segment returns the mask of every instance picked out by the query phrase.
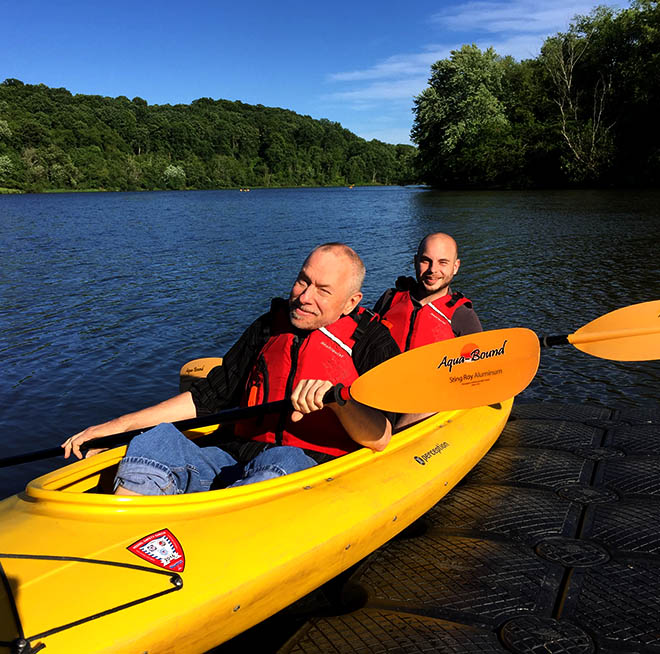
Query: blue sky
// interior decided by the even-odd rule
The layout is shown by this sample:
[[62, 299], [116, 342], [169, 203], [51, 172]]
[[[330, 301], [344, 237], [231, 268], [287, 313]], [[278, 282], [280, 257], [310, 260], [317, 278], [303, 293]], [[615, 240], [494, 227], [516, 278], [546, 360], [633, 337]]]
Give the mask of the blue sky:
[[[521, 59], [535, 57], [545, 37], [565, 30], [575, 14], [588, 14], [596, 4], [583, 0], [555, 0], [545, 4], [534, 0], [421, 0], [408, 4], [399, 0], [315, 3], [311, 0], [270, 2], [259, 0], [229, 2], [205, 0], [172, 1], [116, 0], [111, 3], [76, 0], [0, 0], [3, 33], [0, 39], [0, 80], [14, 77], [25, 82], [66, 88], [75, 93], [144, 98], [149, 104], [188, 103], [200, 97], [221, 98], [290, 109], [298, 113], [336, 121], [363, 138], [408, 144], [412, 119], [412, 98], [425, 88], [433, 61], [448, 57], [451, 50], [472, 42], [484, 49], [492, 45], [498, 53]], [[628, 6], [622, 3], [606, 3], [613, 7]]]

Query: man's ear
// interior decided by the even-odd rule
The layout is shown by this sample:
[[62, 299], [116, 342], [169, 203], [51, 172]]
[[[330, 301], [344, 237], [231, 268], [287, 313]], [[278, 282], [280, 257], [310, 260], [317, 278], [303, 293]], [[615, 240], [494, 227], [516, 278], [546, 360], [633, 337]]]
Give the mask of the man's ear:
[[456, 259], [454, 266], [454, 275], [458, 272], [460, 265], [460, 259]]
[[363, 296], [363, 292], [357, 292], [350, 296], [345, 305], [342, 315], [348, 315], [357, 307]]

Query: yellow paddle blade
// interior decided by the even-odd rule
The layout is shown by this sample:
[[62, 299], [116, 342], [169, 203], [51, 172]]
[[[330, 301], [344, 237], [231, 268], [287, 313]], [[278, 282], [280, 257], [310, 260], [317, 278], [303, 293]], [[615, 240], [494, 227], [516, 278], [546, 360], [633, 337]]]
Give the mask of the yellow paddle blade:
[[180, 392], [187, 391], [193, 382], [197, 379], [207, 376], [213, 368], [222, 364], [222, 357], [206, 357], [192, 360], [183, 365], [180, 370], [179, 387]]
[[602, 358], [623, 361], [635, 361], [660, 359], [660, 299], [629, 306], [616, 310], [598, 318], [578, 329], [575, 333], [568, 336], [568, 341], [578, 349], [588, 354]]
[[497, 403], [515, 396], [528, 386], [537, 371], [540, 355], [539, 339], [533, 331], [522, 327], [481, 332], [443, 341], [411, 350], [386, 361], [359, 377], [351, 386], [350, 393], [355, 400], [369, 406], [399, 413], [418, 413], [469, 408]]

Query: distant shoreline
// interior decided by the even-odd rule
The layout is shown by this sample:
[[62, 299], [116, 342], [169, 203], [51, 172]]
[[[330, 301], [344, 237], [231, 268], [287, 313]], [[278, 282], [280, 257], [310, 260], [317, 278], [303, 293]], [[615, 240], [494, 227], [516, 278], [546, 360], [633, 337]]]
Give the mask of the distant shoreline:
[[30, 191], [0, 187], [0, 195], [19, 194], [53, 194], [76, 193], [124, 193], [133, 192], [137, 193], [158, 192], [170, 192], [174, 191], [178, 192], [195, 191], [230, 191], [247, 192], [255, 190], [296, 189], [346, 188], [386, 187], [385, 186], [405, 187], [410, 186], [427, 188], [426, 186], [417, 184], [388, 184], [371, 183], [365, 184], [343, 185], [345, 184], [321, 186], [320, 185], [308, 186], [269, 186], [231, 187], [208, 189], [193, 188], [183, 189], [132, 189], [134, 190], [97, 188], [89, 189], [50, 189], [38, 191]]

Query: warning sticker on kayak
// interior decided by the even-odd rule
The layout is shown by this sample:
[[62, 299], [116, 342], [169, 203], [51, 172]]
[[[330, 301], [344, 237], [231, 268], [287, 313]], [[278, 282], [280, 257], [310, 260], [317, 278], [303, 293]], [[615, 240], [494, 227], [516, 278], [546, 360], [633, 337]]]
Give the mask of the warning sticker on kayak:
[[141, 558], [160, 567], [177, 572], [183, 572], [185, 565], [185, 559], [183, 550], [180, 544], [174, 535], [167, 529], [163, 529], [142, 538], [131, 545], [127, 549]]

